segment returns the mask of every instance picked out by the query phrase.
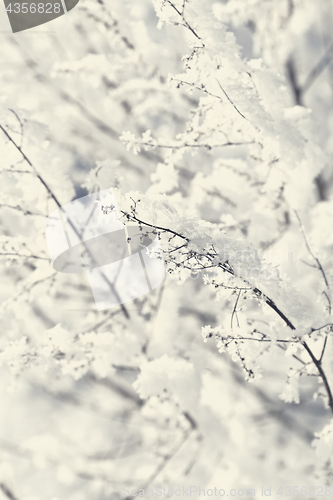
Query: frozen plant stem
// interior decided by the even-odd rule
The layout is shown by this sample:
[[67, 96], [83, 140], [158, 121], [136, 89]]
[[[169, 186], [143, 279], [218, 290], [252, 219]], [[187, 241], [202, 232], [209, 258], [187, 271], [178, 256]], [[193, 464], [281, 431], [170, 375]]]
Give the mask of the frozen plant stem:
[[[18, 150], [25, 160], [33, 170], [34, 173], [58, 207], [61, 211], [62, 206], [56, 196], [42, 177], [38, 173], [35, 167], [22, 150], [4, 128], [0, 123], [0, 128], [4, 133], [9, 140], [16, 148]], [[117, 291], [113, 284], [108, 279], [104, 273], [100, 273], [102, 277], [119, 300], [119, 297]], [[76, 234], [81, 241], [81, 237], [80, 233], [69, 217], [67, 219], [70, 225]], [[127, 319], [131, 318], [130, 317], [128, 311], [124, 304], [120, 304], [122, 311]], [[93, 256], [82, 240], [81, 243], [84, 247], [90, 257], [94, 260]]]
[[17, 498], [7, 486], [6, 484], [2, 483], [0, 483], [0, 489], [2, 492], [8, 499], [13, 500], [17, 500]]
[[[330, 410], [333, 416], [333, 398], [330, 386], [329, 385], [326, 375], [322, 367], [322, 355], [320, 359], [316, 358], [311, 350], [305, 341], [301, 343], [305, 349], [308, 353], [316, 367], [319, 373], [325, 387], [326, 392], [328, 397], [328, 403]], [[326, 342], [325, 340], [325, 344], [326, 346]]]
[[[170, 253], [176, 250], [179, 250], [187, 246], [190, 241], [189, 238], [181, 234], [170, 229], [147, 223], [138, 218], [136, 214], [136, 203], [135, 201], [130, 214], [121, 210], [121, 212], [127, 221], [131, 221], [150, 227], [155, 230], [172, 235], [171, 238], [177, 236], [182, 239], [186, 243], [168, 252]], [[323, 382], [328, 398], [328, 402], [331, 413], [333, 414], [333, 396], [325, 373], [322, 367], [322, 359], [324, 354], [327, 341], [327, 337], [326, 337], [320, 358], [321, 359], [316, 358], [306, 342], [301, 342], [301, 344], [310, 356], [312, 361], [315, 365]], [[291, 330], [296, 330], [295, 326], [292, 323], [276, 305], [273, 300], [266, 296], [257, 287], [251, 287], [252, 290], [258, 298], [262, 298], [269, 307], [276, 312]], [[234, 270], [230, 266], [228, 263], [219, 263], [218, 266], [226, 272], [234, 276], [235, 276]], [[231, 323], [235, 313], [241, 290], [239, 292], [232, 316]], [[212, 262], [212, 256], [208, 252], [203, 256]], [[245, 283], [251, 286], [245, 279]]]

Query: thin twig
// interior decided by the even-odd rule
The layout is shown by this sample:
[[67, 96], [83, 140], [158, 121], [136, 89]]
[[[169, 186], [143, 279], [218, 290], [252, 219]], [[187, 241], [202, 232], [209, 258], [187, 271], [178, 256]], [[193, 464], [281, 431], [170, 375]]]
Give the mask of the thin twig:
[[[294, 354], [291, 356], [305, 366], [307, 366], [308, 363], [304, 362], [302, 359], [297, 356], [297, 355]], [[283, 350], [284, 352], [286, 351], [286, 347], [280, 344], [277, 344], [279, 348]]]
[[297, 343], [297, 340], [293, 339], [276, 339], [272, 340], [271, 338], [266, 338], [246, 337], [235, 337], [230, 336], [226, 337], [221, 337], [221, 340], [228, 341], [237, 341], [244, 340], [262, 342], [266, 342], [271, 343], [275, 342], [282, 343]]
[[182, 239], [186, 240], [187, 242], [191, 241], [186, 237], [175, 231], [151, 224], [144, 222], [138, 218], [134, 215], [131, 215], [122, 210], [121, 209], [121, 213], [127, 218], [129, 218], [134, 221], [138, 223], [152, 228], [155, 229], [170, 233], [181, 238]]
[[[209, 252], [202, 254], [197, 254], [193, 251], [189, 252], [188, 260], [195, 257], [197, 261], [202, 266], [197, 269], [201, 270], [209, 268], [218, 267], [235, 277], [236, 275], [233, 269], [227, 262], [214, 264], [214, 260], [218, 255], [210, 255]], [[257, 288], [252, 287], [250, 283], [243, 278], [243, 282], [250, 286], [257, 297], [263, 299], [267, 305], [277, 313], [284, 321], [290, 329], [295, 330], [296, 328], [292, 323], [270, 298], [264, 294]], [[148, 223], [141, 220], [133, 213], [131, 214], [121, 210], [122, 215], [129, 221], [134, 221], [160, 231], [171, 234], [189, 242], [190, 239], [179, 233], [170, 229]], [[205, 258], [212, 263], [210, 266], [202, 264], [198, 260], [198, 258]], [[185, 265], [183, 267], [191, 270], [193, 269]], [[179, 267], [179, 265], [175, 264]]]
[[322, 363], [321, 360], [317, 359], [305, 341], [301, 343], [310, 356], [317, 369], [324, 384], [325, 388], [328, 398], [328, 404], [331, 412], [333, 415], [333, 398], [330, 386], [327, 379], [326, 375], [322, 367]]
[[6, 484], [2, 483], [0, 483], [0, 489], [8, 499], [13, 500], [17, 500], [17, 498], [12, 492]]
[[216, 79], [217, 82], [222, 91], [228, 100], [240, 116], [246, 120], [248, 119], [240, 112], [240, 111], [237, 107], [229, 97], [228, 95], [223, 88], [218, 80]]
[[[316, 257], [311, 249], [307, 239], [303, 225], [301, 220], [296, 210], [295, 209], [295, 213], [297, 218], [304, 238], [305, 244], [310, 254], [315, 261], [317, 265], [317, 269], [321, 272], [323, 278], [326, 286], [328, 290], [328, 292], [330, 292], [330, 287], [327, 279], [326, 274], [318, 258]], [[327, 301], [328, 299], [329, 309], [329, 314], [331, 314], [332, 309], [330, 296], [329, 293], [326, 293]]]
[[46, 257], [34, 255], [26, 255], [17, 253], [9, 252], [0, 252], [0, 257], [5, 256], [15, 256], [19, 258], [23, 258], [27, 259], [32, 258], [41, 260], [45, 260], [49, 261], [50, 260]]
[[11, 111], [17, 119], [20, 125], [21, 131], [21, 138], [20, 147], [22, 147], [23, 141], [23, 124], [21, 120], [15, 111], [9, 108], [9, 111]]
[[333, 42], [331, 42], [325, 53], [319, 61], [310, 72], [300, 89], [301, 93], [304, 94], [310, 87], [318, 77], [323, 71], [330, 63], [332, 61], [333, 51]]
[[323, 358], [327, 343], [328, 337], [328, 335], [326, 334], [322, 350], [319, 360], [320, 364], [321, 363]]
[[[56, 196], [42, 177], [38, 173], [36, 169], [32, 163], [25, 154], [21, 148], [12, 138], [0, 123], [0, 128], [4, 133], [9, 140], [21, 154], [24, 159], [31, 167], [34, 171], [36, 176], [40, 181], [47, 191], [58, 207], [59, 209], [63, 208]], [[119, 297], [117, 291], [113, 284], [109, 281], [105, 273], [101, 273], [102, 277], [119, 300]], [[75, 225], [73, 223], [70, 218], [67, 218], [68, 222], [76, 234], [81, 241], [81, 236]], [[129, 320], [130, 316], [127, 309], [123, 304], [119, 304], [126, 318]], [[90, 257], [94, 260], [94, 259], [89, 250], [86, 246], [84, 242], [81, 242]]]
[[194, 143], [188, 144], [190, 143], [176, 144], [175, 145], [169, 144], [152, 143], [137, 141], [133, 141], [133, 145], [134, 144], [141, 146], [147, 146], [153, 148], [175, 149], [188, 148], [205, 148], [209, 150], [215, 148], [235, 146], [241, 146], [254, 144], [254, 141], [236, 142], [231, 142], [229, 141], [225, 143], [221, 144]]
[[286, 65], [292, 90], [294, 95], [295, 102], [296, 104], [301, 106], [303, 105], [302, 94], [302, 90], [298, 83], [297, 75], [294, 62], [291, 58], [289, 61], [288, 59], [287, 65]]
[[197, 39], [201, 40], [201, 38], [189, 24], [186, 20], [183, 13], [181, 13], [173, 3], [169, 0], [167, 0], [168, 4], [173, 8], [182, 19], [185, 25], [185, 27], [187, 27]]
[[239, 299], [240, 297], [241, 291], [240, 289], [236, 300], [234, 306], [231, 317], [231, 331], [233, 328], [233, 318], [235, 314], [236, 316], [237, 321], [237, 325], [239, 328], [239, 323], [237, 314], [236, 310]]

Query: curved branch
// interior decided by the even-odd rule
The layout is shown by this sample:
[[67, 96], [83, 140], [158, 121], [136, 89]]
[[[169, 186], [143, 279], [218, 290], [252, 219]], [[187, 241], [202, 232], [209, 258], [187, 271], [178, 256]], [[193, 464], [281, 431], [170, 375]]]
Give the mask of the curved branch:
[[[26, 162], [31, 166], [36, 176], [45, 188], [48, 193], [61, 211], [62, 206], [60, 202], [56, 196], [43, 178], [38, 173], [36, 169], [32, 163], [28, 158], [23, 151], [20, 146], [18, 146], [11, 136], [8, 133], [0, 123], [0, 128], [4, 133], [9, 140], [21, 154]], [[90, 251], [86, 246], [84, 241], [81, 241], [81, 237], [80, 233], [69, 217], [67, 219], [70, 225], [73, 230], [79, 238], [82, 244], [90, 257], [94, 258], [93, 257]], [[117, 297], [118, 295], [117, 291], [114, 286], [109, 280], [105, 274], [101, 272], [101, 275], [104, 280]], [[130, 316], [127, 309], [123, 304], [119, 304], [126, 318], [129, 320]]]
[[330, 386], [329, 385], [326, 375], [322, 367], [322, 361], [320, 358], [319, 360], [315, 357], [313, 353], [305, 341], [302, 344], [308, 353], [316, 367], [322, 380], [324, 384], [325, 388], [328, 398], [328, 403], [330, 410], [333, 416], [333, 398]]
[[[180, 248], [186, 247], [190, 240], [189, 238], [177, 232], [170, 229], [155, 225], [147, 223], [138, 218], [136, 214], [136, 201], [132, 209], [132, 213], [128, 213], [122, 210], [121, 211], [122, 215], [129, 221], [133, 221], [139, 224], [142, 224], [152, 228], [153, 229], [168, 233], [173, 235], [172, 238], [177, 236], [186, 241], [186, 244], [179, 247]], [[250, 286], [252, 290], [258, 298], [262, 298], [269, 307], [277, 313], [290, 329], [295, 330], [297, 329], [292, 323], [286, 316], [278, 307], [274, 302], [274, 301], [264, 294], [257, 288], [252, 286], [247, 280], [243, 279], [243, 282]], [[235, 273], [231, 266], [227, 262], [221, 263], [220, 261], [216, 266], [235, 277]], [[204, 257], [212, 263], [214, 258], [218, 256], [211, 254], [208, 252], [198, 256], [200, 257]], [[202, 266], [202, 270], [208, 267], [206, 266]], [[188, 258], [194, 257], [194, 254]]]

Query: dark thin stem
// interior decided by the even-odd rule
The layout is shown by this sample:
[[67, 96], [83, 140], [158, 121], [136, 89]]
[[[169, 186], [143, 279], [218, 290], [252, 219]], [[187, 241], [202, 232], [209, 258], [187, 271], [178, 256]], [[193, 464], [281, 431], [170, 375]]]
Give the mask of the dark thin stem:
[[236, 314], [237, 324], [239, 328], [239, 323], [236, 310], [240, 296], [241, 292], [241, 290], [240, 289], [236, 300], [234, 306], [231, 317], [231, 329], [233, 329], [233, 318]]
[[287, 69], [290, 82], [296, 104], [301, 106], [303, 105], [302, 94], [302, 90], [298, 82], [294, 61], [291, 58], [287, 63]]
[[8, 487], [6, 484], [2, 483], [0, 483], [0, 489], [7, 498], [11, 500], [17, 500], [17, 498]]
[[190, 144], [186, 143], [180, 144], [178, 145], [153, 143], [143, 142], [138, 141], [133, 143], [142, 146], [146, 146], [154, 148], [174, 149], [189, 148], [205, 148], [209, 150], [215, 148], [235, 146], [241, 146], [254, 144], [254, 141], [238, 142], [228, 142], [221, 144], [211, 144], [194, 143]]
[[[0, 128], [4, 133], [9, 140], [21, 154], [25, 161], [30, 165], [33, 170], [35, 174], [47, 191], [50, 196], [54, 201], [61, 211], [62, 206], [56, 196], [52, 191], [48, 185], [44, 180], [38, 173], [36, 169], [32, 163], [21, 149], [7, 132], [0, 123]], [[101, 275], [106, 282], [110, 287], [117, 297], [118, 294], [115, 288], [105, 275], [103, 272]], [[69, 217], [67, 219], [70, 225], [76, 234], [81, 241], [81, 236], [75, 225], [73, 223]], [[126, 307], [122, 304], [119, 304], [126, 318], [129, 319], [130, 317]], [[81, 242], [85, 248], [89, 256], [93, 258], [89, 250], [83, 242]]]
[[[297, 356], [297, 355], [294, 354], [291, 356], [305, 366], [308, 364], [306, 363], [302, 360], [302, 359]], [[286, 347], [282, 346], [284, 345], [278, 344], [279, 345], [277, 346], [285, 352], [286, 351]]]
[[314, 82], [323, 71], [330, 63], [332, 59], [333, 46], [333, 42], [332, 42], [327, 49], [325, 53], [319, 61], [310, 72], [308, 76], [303, 84], [300, 89], [303, 95], [306, 91], [307, 91]]
[[21, 136], [20, 147], [22, 147], [23, 141], [23, 124], [21, 120], [17, 114], [14, 110], [9, 108], [9, 111], [11, 111], [17, 119], [20, 125], [21, 131]]
[[[274, 341], [270, 338], [265, 338], [245, 337], [233, 337], [229, 336], [227, 337], [221, 337], [222, 340], [234, 341], [245, 340], [261, 342], [267, 342], [271, 343]], [[275, 342], [282, 343], [295, 343], [298, 341], [291, 339], [274, 339]]]
[[173, 8], [182, 19], [185, 24], [185, 25], [192, 33], [197, 39], [201, 40], [201, 38], [188, 23], [185, 19], [184, 16], [170, 0], [167, 0], [169, 5]]
[[[294, 325], [291, 322], [284, 314], [276, 305], [270, 298], [264, 295], [258, 290], [263, 297], [267, 305], [273, 309], [285, 322], [288, 326], [290, 328], [293, 330], [295, 330], [296, 329]], [[253, 290], [256, 291], [257, 289]]]
[[[303, 236], [305, 243], [306, 246], [310, 254], [315, 261], [317, 265], [316, 267], [320, 272], [321, 273], [327, 289], [330, 293], [330, 287], [324, 269], [321, 264], [319, 260], [315, 255], [310, 247], [310, 246], [307, 239], [303, 225], [299, 216], [296, 210], [295, 209], [295, 213], [299, 223]], [[329, 293], [325, 292], [326, 297], [328, 301], [328, 304], [329, 314], [331, 314], [332, 309], [330, 296]]]
[[23, 208], [19, 206], [10, 205], [5, 203], [1, 203], [0, 206], [0, 207], [4, 207], [19, 211], [23, 213], [25, 215], [38, 216], [45, 217], [45, 215], [41, 213], [33, 212], [30, 211]]
[[307, 334], [311, 335], [311, 333], [324, 329], [324, 328], [333, 326], [333, 323], [328, 323], [324, 325], [317, 328], [311, 327], [310, 332]]
[[171, 81], [179, 82], [180, 84], [184, 84], [190, 86], [190, 87], [200, 91], [206, 93], [206, 94], [218, 99], [218, 100], [222, 101], [222, 100], [221, 96], [214, 94], [210, 92], [203, 86], [200, 87], [192, 83], [182, 80], [175, 78], [171, 78]]
[[[264, 294], [257, 288], [253, 288], [250, 283], [243, 279], [244, 283], [249, 285], [258, 298], [262, 298], [268, 306], [276, 312], [284, 321], [290, 329], [295, 330], [295, 326], [291, 322], [269, 297]], [[189, 243], [190, 239], [181, 234], [170, 229], [165, 228], [151, 224], [145, 222], [140, 219], [134, 214], [130, 214], [124, 211], [120, 211], [128, 221], [134, 221], [147, 226], [179, 237]], [[219, 267], [224, 271], [230, 274], [235, 277], [236, 276], [234, 271], [229, 264], [226, 262], [217, 264], [217, 267]], [[211, 255], [208, 253], [200, 255], [190, 255], [189, 258], [196, 257], [205, 257], [211, 262], [213, 262], [213, 258], [217, 255]], [[205, 269], [208, 267], [203, 265], [199, 269]], [[210, 267], [214, 267], [213, 265]]]
[[218, 80], [216, 79], [217, 82], [220, 88], [230, 103], [234, 108], [240, 116], [246, 120], [248, 119], [241, 113], [237, 107], [229, 97], [228, 95], [223, 88]]
[[130, 215], [124, 211], [121, 210], [121, 212], [125, 217], [129, 216], [131, 220], [152, 228], [155, 229], [170, 233], [183, 239], [189, 242], [189, 238], [186, 237], [170, 229], [168, 229], [145, 222], [141, 220], [134, 215]]
[[329, 385], [326, 375], [322, 367], [322, 365], [321, 360], [317, 359], [305, 341], [302, 344], [308, 353], [316, 367], [324, 384], [325, 388], [328, 398], [328, 402], [331, 413], [333, 414], [333, 398], [330, 386]]
[[24, 159], [34, 171], [35, 174], [40, 181], [43, 185], [51, 197], [55, 202], [59, 209], [60, 207], [61, 209], [61, 204], [57, 198], [51, 190], [48, 185], [41, 176], [40, 176], [31, 162], [25, 154], [19, 145], [17, 145], [15, 141], [12, 138], [7, 132], [1, 124], [0, 123], [0, 128], [4, 133], [9, 140], [16, 148], [21, 154]]
[[319, 360], [320, 364], [321, 363], [324, 355], [327, 343], [328, 338], [327, 334], [326, 334], [322, 350]]
[[311, 249], [306, 236], [303, 225], [299, 216], [296, 210], [295, 211], [295, 212], [303, 235], [306, 246], [310, 254], [317, 264], [317, 267], [320, 271], [323, 277], [326, 287], [329, 288], [329, 286], [327, 278], [323, 268], [320, 262]]
[[27, 255], [10, 252], [0, 252], [0, 256], [15, 256], [19, 258], [25, 258], [27, 259], [32, 258], [41, 260], [45, 260], [49, 261], [50, 260], [46, 257], [39, 256], [33, 255]]

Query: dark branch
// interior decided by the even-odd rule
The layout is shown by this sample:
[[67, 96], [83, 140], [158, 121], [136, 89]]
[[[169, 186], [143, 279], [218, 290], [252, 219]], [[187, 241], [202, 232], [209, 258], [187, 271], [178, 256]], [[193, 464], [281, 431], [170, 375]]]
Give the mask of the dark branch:
[[326, 375], [322, 367], [322, 364], [321, 359], [317, 359], [305, 341], [302, 344], [308, 353], [316, 367], [324, 384], [325, 388], [328, 398], [328, 404], [331, 412], [333, 415], [333, 398], [330, 386], [329, 385]]
[[17, 498], [8, 487], [8, 486], [3, 483], [0, 483], [0, 489], [8, 499], [13, 500], [17, 500]]
[[174, 4], [169, 0], [167, 0], [168, 4], [173, 8], [182, 19], [185, 25], [185, 27], [187, 27], [197, 39], [201, 40], [201, 38], [189, 24], [185, 19], [184, 14], [185, 13], [180, 12]]
[[332, 42], [327, 49], [325, 53], [319, 61], [310, 72], [308, 76], [303, 84], [300, 89], [302, 94], [304, 94], [330, 63], [332, 61], [333, 43], [333, 42]]
[[[36, 176], [40, 181], [45, 188], [48, 193], [54, 201], [60, 210], [62, 206], [56, 196], [52, 191], [48, 185], [44, 180], [38, 173], [35, 167], [22, 150], [16, 143], [0, 123], [0, 128], [4, 133], [9, 140], [21, 154], [26, 162], [30, 165], [34, 172]], [[118, 295], [117, 291], [112, 283], [107, 278], [103, 272], [101, 275], [106, 282], [110, 287], [117, 297]], [[76, 227], [73, 223], [69, 217], [68, 222], [76, 234], [81, 240], [80, 233]], [[119, 304], [126, 318], [129, 319], [129, 314], [126, 307], [122, 304]], [[89, 250], [86, 246], [84, 242], [81, 242], [85, 249], [89, 255], [94, 260]]]
[[[183, 264], [186, 261], [195, 258], [199, 266], [198, 270], [205, 270], [203, 269], [218, 267], [235, 277], [236, 275], [233, 269], [227, 262], [214, 264], [214, 259], [218, 257], [217, 252], [211, 253], [207, 252], [203, 254], [199, 254], [190, 250], [188, 256], [182, 264], [185, 268], [193, 269]], [[124, 211], [120, 211], [127, 221], [132, 221], [150, 227], [154, 230], [158, 230], [162, 232], [172, 234], [172, 237], [177, 236], [189, 243], [190, 239], [187, 237], [173, 230], [147, 223], [138, 218], [136, 214], [136, 204], [132, 208], [132, 212], [128, 213]], [[258, 298], [262, 298], [269, 307], [277, 313], [292, 330], [296, 329], [294, 325], [291, 322], [272, 300], [264, 294], [257, 288], [252, 287], [250, 283], [243, 278], [243, 282], [250, 286], [253, 291]], [[199, 258], [206, 258], [212, 265], [205, 265], [200, 262]], [[181, 264], [176, 264], [178, 268]]]

